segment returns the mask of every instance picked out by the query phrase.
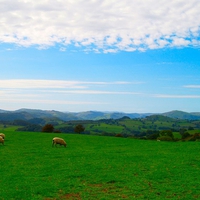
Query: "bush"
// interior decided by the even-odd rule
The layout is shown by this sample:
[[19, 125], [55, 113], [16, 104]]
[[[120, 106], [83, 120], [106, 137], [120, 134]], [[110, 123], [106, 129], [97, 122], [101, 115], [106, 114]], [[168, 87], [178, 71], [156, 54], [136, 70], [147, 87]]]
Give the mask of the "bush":
[[79, 134], [85, 130], [86, 129], [82, 126], [84, 125], [79, 124], [75, 126], [74, 131], [74, 132], [79, 133]]
[[182, 135], [182, 139], [184, 139], [190, 136], [191, 135], [187, 132], [184, 132]]
[[47, 124], [42, 128], [42, 132], [46, 132], [51, 133], [54, 131], [54, 128], [52, 124]]
[[147, 139], [153, 140], [158, 138], [159, 137], [159, 133], [157, 132], [158, 133], [154, 133], [150, 135], [147, 135]]
[[188, 140], [190, 141], [196, 141], [200, 140], [200, 133], [196, 133], [192, 136], [193, 137]]
[[116, 137], [122, 137], [124, 136], [120, 133], [119, 133], [114, 136]]
[[160, 136], [162, 137], [158, 137], [157, 140], [164, 141], [173, 141], [173, 139], [169, 136]]

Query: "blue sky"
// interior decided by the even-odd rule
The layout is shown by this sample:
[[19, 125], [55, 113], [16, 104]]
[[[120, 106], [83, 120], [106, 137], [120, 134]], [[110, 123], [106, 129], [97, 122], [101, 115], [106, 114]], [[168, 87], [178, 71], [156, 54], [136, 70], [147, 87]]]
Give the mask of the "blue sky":
[[0, 109], [11, 110], [26, 108], [75, 112], [92, 110], [101, 111], [112, 111], [145, 113], [149, 112], [158, 113], [174, 110], [180, 110], [190, 112], [200, 112], [200, 11], [200, 2], [196, 0], [177, 0], [172, 2], [165, 0], [160, 1], [152, 0], [127, 0], [121, 1], [115, 0], [95, 0], [81, 1], [59, 0], [55, 1], [43, 0], [37, 2], [30, 0], [20, 0], [14, 2], [10, 0], [0, 0]]

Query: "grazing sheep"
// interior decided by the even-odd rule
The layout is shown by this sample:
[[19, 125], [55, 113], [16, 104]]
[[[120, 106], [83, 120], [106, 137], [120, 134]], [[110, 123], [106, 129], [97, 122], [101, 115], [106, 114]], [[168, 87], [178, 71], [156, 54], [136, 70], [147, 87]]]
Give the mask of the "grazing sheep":
[[0, 136], [4, 139], [5, 139], [5, 134], [1, 133], [0, 132]]
[[0, 144], [1, 142], [3, 146], [4, 145], [4, 141], [3, 137], [0, 136]]
[[66, 148], [66, 141], [65, 143], [64, 139], [56, 137], [54, 137], [52, 141], [52, 147], [58, 145], [56, 144], [64, 145]]

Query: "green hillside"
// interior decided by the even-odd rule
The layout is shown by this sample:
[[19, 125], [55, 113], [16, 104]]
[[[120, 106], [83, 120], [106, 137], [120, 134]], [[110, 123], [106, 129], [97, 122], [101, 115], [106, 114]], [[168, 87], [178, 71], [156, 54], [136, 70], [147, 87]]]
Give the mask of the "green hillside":
[[174, 137], [170, 136], [172, 140], [177, 139], [181, 139], [183, 134], [193, 134], [198, 133], [200, 129], [200, 120], [196, 120], [176, 119], [165, 116], [159, 115], [152, 115], [145, 118], [132, 119], [128, 117], [124, 117], [119, 119], [112, 119], [90, 120], [82, 120], [64, 121], [57, 118], [35, 118], [28, 120], [17, 120], [6, 122], [0, 122], [0, 128], [3, 132], [5, 130], [26, 131], [41, 132], [43, 127], [47, 124], [52, 124], [54, 127], [54, 131], [68, 134], [71, 133], [75, 133], [75, 127], [80, 124], [84, 127], [84, 131], [81, 132], [81, 134], [94, 135], [111, 136], [132, 137], [144, 139], [156, 139], [161, 136], [165, 136], [165, 132], [163, 135], [164, 130], [169, 136], [169, 131], [173, 132]]
[[172, 111], [164, 113], [157, 114], [149, 113], [134, 113], [112, 112], [102, 112], [96, 111], [76, 112], [78, 113], [70, 112], [62, 112], [54, 110], [48, 110], [28, 109], [21, 109], [13, 111], [0, 110], [0, 121], [5, 121], [10, 122], [16, 120], [26, 120], [26, 121], [38, 119], [44, 120], [51, 119], [55, 119], [63, 121], [82, 120], [91, 120], [112, 119], [120, 119], [124, 117], [128, 117], [131, 119], [142, 119], [147, 117], [156, 115], [168, 117], [175, 119], [194, 120], [200, 120], [200, 114], [199, 112], [195, 112], [191, 113], [180, 111]]
[[197, 112], [191, 113], [180, 111], [174, 110], [176, 111], [172, 111], [161, 114], [164, 116], [167, 116], [171, 118], [180, 119], [196, 120], [199, 120], [200, 118], [200, 113]]

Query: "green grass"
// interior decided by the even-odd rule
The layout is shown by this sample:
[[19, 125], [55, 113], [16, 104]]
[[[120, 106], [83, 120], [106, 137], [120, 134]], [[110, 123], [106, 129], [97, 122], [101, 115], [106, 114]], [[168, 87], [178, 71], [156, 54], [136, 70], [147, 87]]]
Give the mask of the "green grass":
[[[196, 142], [164, 142], [137, 140], [126, 138], [107, 137], [72, 134], [59, 134], [16, 132], [6, 132], [5, 146], [0, 144], [1, 163], [0, 194], [0, 200], [36, 200], [83, 199], [88, 200], [99, 199], [103, 200], [114, 199], [200, 199], [200, 158], [199, 154], [200, 148], [200, 143]], [[56, 135], [64, 138], [68, 144], [67, 148], [62, 147], [52, 148], [51, 144], [52, 138]]]
[[200, 133], [200, 130], [189, 130], [188, 133], [192, 135], [196, 133]]
[[11, 131], [15, 131], [16, 129], [21, 127], [21, 126], [7, 125], [5, 128], [4, 125], [0, 124], [0, 132]]
[[174, 139], [179, 139], [179, 141], [182, 137], [180, 133], [178, 132], [173, 132]]
[[86, 130], [93, 131], [98, 130], [100, 132], [107, 132], [114, 133], [118, 134], [116, 133], [121, 133], [123, 129], [123, 127], [121, 126], [115, 125], [111, 124], [113, 125], [102, 123], [98, 124], [96, 124], [91, 126], [90, 124], [90, 126], [86, 126]]

